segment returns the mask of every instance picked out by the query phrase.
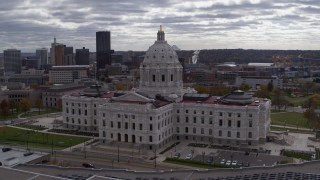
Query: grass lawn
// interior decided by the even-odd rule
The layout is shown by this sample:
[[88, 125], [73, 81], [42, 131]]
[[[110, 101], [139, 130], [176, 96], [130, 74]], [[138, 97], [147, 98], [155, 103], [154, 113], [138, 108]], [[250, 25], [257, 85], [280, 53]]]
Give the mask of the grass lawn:
[[305, 100], [308, 100], [306, 99], [310, 98], [310, 96], [300, 97], [295, 97], [285, 96], [286, 99], [295, 106], [301, 106]]
[[52, 113], [59, 112], [61, 112], [61, 110], [55, 109], [47, 109], [44, 111], [40, 111], [40, 114], [39, 111], [36, 111], [28, 112], [25, 114], [21, 115], [22, 118], [35, 116], [40, 115]]
[[271, 127], [271, 130], [276, 131], [285, 131], [289, 130], [289, 132], [296, 133], [310, 134], [314, 134], [314, 132], [310, 131], [303, 130], [299, 129], [291, 129], [279, 127]]
[[271, 122], [272, 124], [281, 125], [286, 125], [290, 126], [308, 128], [312, 128], [310, 124], [308, 124], [308, 120], [305, 118], [304, 118], [302, 113], [292, 112], [280, 112], [278, 113], [272, 113], [271, 116]]
[[232, 167], [236, 168], [239, 166], [231, 166], [220, 164], [212, 164], [204, 163], [199, 161], [189, 160], [180, 159], [172, 158], [166, 158], [164, 162], [175, 164], [189, 166], [194, 167], [207, 169], [218, 168], [232, 168]]
[[82, 143], [90, 139], [90, 138], [79, 137], [63, 135], [58, 135], [39, 132], [31, 130], [24, 130], [16, 128], [8, 127], [4, 126], [6, 127], [0, 127], [0, 143], [3, 144], [19, 145], [27, 147], [27, 139], [28, 141], [28, 146], [33, 147], [48, 148], [49, 150], [52, 146], [52, 141], [53, 143], [53, 148], [59, 150]]
[[8, 116], [3, 116], [0, 112], [0, 121], [3, 121], [15, 119], [16, 119], [18, 115], [15, 111], [12, 115], [10, 110], [10, 115]]

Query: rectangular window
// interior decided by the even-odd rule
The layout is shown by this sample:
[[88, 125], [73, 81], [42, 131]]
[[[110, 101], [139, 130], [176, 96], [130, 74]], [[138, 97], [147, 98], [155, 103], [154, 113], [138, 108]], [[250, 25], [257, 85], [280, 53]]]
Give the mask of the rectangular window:
[[153, 129], [153, 125], [151, 123], [149, 126], [150, 131], [154, 130]]
[[221, 138], [222, 134], [222, 131], [220, 129], [219, 131], [219, 135]]
[[204, 124], [204, 117], [201, 117], [201, 123]]
[[177, 111], [178, 115], [180, 112], [178, 109]]
[[140, 122], [139, 126], [139, 130], [143, 130], [143, 126]]
[[194, 114], [196, 114], [196, 110], [194, 110]]
[[223, 116], [223, 113], [221, 112], [219, 112], [219, 116]]
[[128, 122], [125, 122], [125, 129], [128, 129]]
[[173, 75], [171, 73], [171, 81], [173, 81]]
[[241, 117], [241, 114], [239, 113], [238, 112], [237, 117]]
[[213, 119], [211, 117], [209, 120], [209, 124], [213, 124]]
[[106, 123], [104, 119], [103, 122], [103, 126], [106, 126]]
[[231, 120], [228, 120], [228, 127], [231, 127]]
[[113, 128], [113, 121], [110, 122], [110, 127]]
[[184, 111], [187, 113], [188, 113], [188, 110]]
[[197, 121], [196, 117], [193, 117], [193, 123], [197, 123]]
[[237, 121], [237, 127], [241, 127], [241, 121]]
[[190, 122], [188, 120], [188, 115], [186, 118], [186, 123]]
[[222, 126], [223, 124], [222, 119], [220, 119], [219, 122], [219, 126]]
[[237, 132], [237, 138], [240, 138], [240, 132]]
[[232, 115], [232, 113], [228, 113], [228, 116], [231, 117]]
[[119, 114], [117, 114], [118, 118], [120, 118], [122, 116]]
[[176, 132], [179, 133], [179, 127], [176, 127]]
[[149, 118], [150, 122], [152, 119], [151, 115]]
[[118, 122], [118, 129], [122, 128], [121, 127], [121, 122]]
[[152, 76], [153, 82], [155, 82], [155, 75]]
[[231, 133], [232, 132], [228, 131], [227, 136], [230, 137], [231, 137]]
[[135, 119], [135, 115], [132, 115], [132, 119]]
[[180, 117], [178, 115], [177, 117], [177, 123], [181, 122], [180, 121]]
[[252, 114], [249, 114], [249, 117], [252, 117]]
[[252, 121], [249, 121], [249, 127], [252, 127]]
[[132, 129], [135, 130], [135, 123], [132, 123]]
[[162, 82], [166, 81], [165, 80], [165, 75], [162, 75]]
[[249, 132], [248, 134], [248, 138], [252, 138], [252, 132]]
[[213, 113], [211, 110], [209, 114], [212, 115]]

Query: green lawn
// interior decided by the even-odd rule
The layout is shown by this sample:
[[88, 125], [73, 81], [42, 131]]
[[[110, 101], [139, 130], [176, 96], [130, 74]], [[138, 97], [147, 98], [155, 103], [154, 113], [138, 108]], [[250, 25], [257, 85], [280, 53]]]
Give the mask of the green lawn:
[[18, 115], [15, 111], [12, 115], [10, 110], [10, 115], [8, 116], [3, 116], [0, 112], [0, 121], [3, 121], [15, 119], [16, 119]]
[[309, 124], [307, 119], [303, 117], [303, 115], [302, 113], [292, 112], [280, 112], [278, 113], [272, 113], [271, 116], [271, 120], [272, 124], [281, 125], [286, 125], [290, 126], [308, 128], [312, 128], [310, 124]]
[[52, 109], [47, 109], [44, 111], [39, 111], [41, 112], [37, 111], [28, 112], [25, 114], [21, 115], [22, 118], [35, 116], [40, 115], [52, 113], [58, 112], [62, 112], [60, 111], [62, 110], [54, 109], [50, 108]]
[[295, 106], [302, 106], [303, 102], [306, 101], [309, 97], [310, 99], [310, 96], [300, 97], [295, 97], [285, 96], [286, 99]]
[[291, 129], [279, 127], [272, 127], [271, 125], [271, 130], [274, 131], [287, 131], [287, 130], [292, 133], [297, 133], [310, 134], [314, 134], [314, 132], [310, 131], [303, 130], [299, 129]]
[[52, 141], [53, 143], [53, 148], [59, 150], [82, 143], [90, 139], [90, 138], [79, 137], [63, 135], [58, 135], [39, 132], [31, 130], [24, 130], [16, 128], [8, 127], [0, 127], [0, 144], [7, 144], [16, 145], [27, 146], [27, 140], [28, 142], [28, 146], [31, 147], [35, 147], [46, 148], [50, 149], [52, 146]]

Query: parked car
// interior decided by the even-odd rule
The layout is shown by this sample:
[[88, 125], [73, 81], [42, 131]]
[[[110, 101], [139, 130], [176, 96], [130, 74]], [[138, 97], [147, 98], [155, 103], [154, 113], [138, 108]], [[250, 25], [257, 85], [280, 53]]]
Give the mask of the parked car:
[[175, 158], [180, 158], [181, 154], [179, 153], [174, 153], [176, 154], [172, 157]]
[[35, 153], [31, 152], [27, 152], [23, 154], [25, 155], [23, 156], [29, 156]]
[[207, 163], [210, 163], [210, 165], [213, 161], [213, 157], [211, 156], [210, 155], [207, 161]]
[[225, 159], [222, 159], [220, 162], [220, 164], [225, 164]]
[[250, 165], [250, 163], [249, 162], [245, 162], [243, 166], [245, 167], [249, 167]]
[[85, 163], [83, 163], [82, 166], [86, 168], [92, 168], [96, 167], [92, 164], [87, 162]]
[[10, 148], [2, 148], [2, 152], [7, 152], [13, 150]]
[[226, 165], [231, 165], [231, 160], [227, 160], [226, 163]]
[[231, 164], [234, 166], [236, 166], [238, 162], [236, 161], [238, 160], [233, 160]]
[[239, 166], [243, 166], [243, 162], [238, 162], [237, 166], [238, 165]]
[[185, 159], [188, 160], [192, 159], [192, 154], [191, 153], [187, 155]]

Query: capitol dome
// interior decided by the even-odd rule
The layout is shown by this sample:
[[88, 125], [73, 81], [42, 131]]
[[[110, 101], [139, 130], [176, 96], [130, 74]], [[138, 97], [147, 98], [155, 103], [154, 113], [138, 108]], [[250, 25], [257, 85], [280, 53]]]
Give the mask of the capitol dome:
[[160, 27], [160, 29], [158, 32], [157, 36], [157, 41], [151, 46], [149, 48], [145, 55], [144, 59], [143, 64], [156, 63], [179, 63], [178, 57], [176, 53], [172, 47], [168, 44], [164, 37], [164, 32], [162, 29], [162, 27]]
[[146, 53], [143, 61], [140, 66], [140, 91], [153, 96], [156, 94], [160, 94], [163, 96], [167, 96], [170, 94], [176, 94], [181, 96], [182, 88], [183, 90], [182, 72], [183, 68], [179, 61], [176, 53], [173, 48], [169, 45], [165, 39], [165, 33], [160, 25], [160, 29], [157, 34], [157, 39], [153, 45], [149, 47]]

